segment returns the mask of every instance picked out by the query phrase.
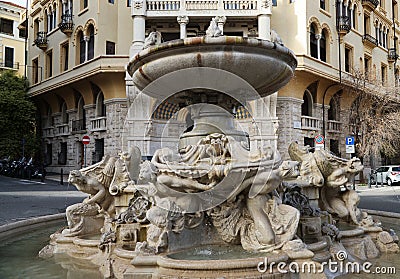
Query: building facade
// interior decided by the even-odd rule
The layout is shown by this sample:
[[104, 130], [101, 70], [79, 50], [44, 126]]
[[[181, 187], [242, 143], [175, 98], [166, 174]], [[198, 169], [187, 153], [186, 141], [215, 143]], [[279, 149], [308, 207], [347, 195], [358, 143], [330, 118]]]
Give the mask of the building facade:
[[[166, 100], [156, 100], [139, 93], [125, 71], [126, 64], [145, 46], [148, 36], [156, 34], [156, 41], [167, 41], [189, 37], [204, 36], [213, 17], [224, 35], [280, 40], [297, 55], [298, 65], [295, 76], [287, 86], [270, 96], [233, 109], [238, 127], [248, 133], [253, 148], [261, 148], [265, 145], [276, 146], [287, 159], [287, 148], [292, 140], [313, 146], [315, 135], [325, 134], [327, 148], [345, 158], [344, 139], [349, 133], [343, 128], [347, 116], [340, 112], [352, 104], [354, 98], [340, 87], [341, 80], [358, 68], [387, 86], [395, 85], [398, 78], [397, 56], [398, 42], [393, 39], [399, 36], [397, 2], [389, 0], [336, 1], [242, 0], [237, 1], [225, 0], [195, 1], [191, 0], [85, 1], [65, 0], [61, 1], [37, 0], [32, 3], [29, 15], [29, 58], [28, 77], [31, 83], [29, 94], [38, 103], [42, 117], [44, 155], [50, 171], [69, 170], [99, 161], [104, 154], [127, 148], [134, 145], [140, 147], [143, 157], [149, 157], [160, 147], [176, 148], [178, 136], [193, 123], [186, 108], [172, 105]], [[85, 149], [82, 143], [82, 135], [91, 136], [91, 142]]]
[[25, 53], [25, 39], [26, 33], [24, 29], [20, 29], [18, 28], [22, 14], [25, 12], [25, 8], [10, 2], [4, 1], [0, 1], [0, 70], [10, 70], [15, 71], [22, 76], [24, 75]]

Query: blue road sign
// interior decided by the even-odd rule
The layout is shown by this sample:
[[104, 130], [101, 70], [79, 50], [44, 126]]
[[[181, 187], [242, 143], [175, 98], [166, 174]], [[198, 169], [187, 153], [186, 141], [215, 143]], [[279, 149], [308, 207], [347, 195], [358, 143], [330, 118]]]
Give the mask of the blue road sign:
[[349, 145], [354, 145], [355, 144], [355, 140], [354, 137], [346, 137], [346, 143], [344, 144]]

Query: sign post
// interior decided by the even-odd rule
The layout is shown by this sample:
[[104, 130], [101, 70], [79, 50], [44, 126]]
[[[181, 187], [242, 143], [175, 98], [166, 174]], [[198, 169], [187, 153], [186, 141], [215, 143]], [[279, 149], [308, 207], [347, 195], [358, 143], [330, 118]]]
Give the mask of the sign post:
[[314, 139], [315, 145], [315, 150], [319, 150], [324, 148], [325, 139], [323, 135], [319, 134], [317, 136], [316, 135]]
[[82, 137], [82, 142], [84, 145], [84, 167], [86, 167], [86, 157], [87, 159], [86, 152], [86, 148], [87, 150], [86, 146], [90, 143], [90, 137], [87, 135], [86, 135]]
[[345, 141], [346, 147], [346, 154], [350, 154], [355, 153], [355, 141], [354, 137], [348, 136], [350, 137], [346, 137], [346, 143]]

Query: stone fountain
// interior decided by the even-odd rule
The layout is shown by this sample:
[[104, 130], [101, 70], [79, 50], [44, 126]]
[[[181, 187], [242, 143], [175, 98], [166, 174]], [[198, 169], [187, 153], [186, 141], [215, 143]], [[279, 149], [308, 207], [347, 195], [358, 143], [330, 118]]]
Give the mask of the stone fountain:
[[[140, 151], [136, 146], [116, 155], [106, 155], [100, 163], [70, 173], [69, 182], [90, 196], [82, 202], [68, 207], [66, 214], [69, 227], [52, 235], [50, 243], [40, 253], [41, 257], [70, 258], [62, 263], [71, 268], [86, 261], [100, 269], [105, 278], [289, 278], [298, 275], [280, 272], [269, 263], [311, 262], [318, 265], [337, 256], [337, 251], [346, 251], [352, 260], [363, 261], [373, 258], [384, 252], [397, 252], [396, 236], [384, 230], [378, 222], [357, 208], [359, 197], [355, 191], [347, 189], [346, 185], [363, 167], [358, 159], [345, 160], [334, 156], [324, 150], [310, 152], [309, 148], [292, 143], [288, 149], [292, 161], [283, 161], [274, 147], [250, 148], [248, 134], [236, 128], [232, 111], [250, 101], [274, 93], [291, 79], [297, 62], [294, 54], [278, 41], [222, 36], [210, 26], [206, 36], [160, 43], [155, 40], [158, 34], [151, 34], [143, 49], [129, 63], [128, 70], [136, 87], [159, 102], [166, 101], [188, 109], [194, 122], [193, 129], [182, 134], [175, 150], [164, 148], [157, 150], [150, 161], [141, 161]], [[323, 272], [317, 278], [327, 278]], [[259, 271], [263, 264], [264, 272]]]

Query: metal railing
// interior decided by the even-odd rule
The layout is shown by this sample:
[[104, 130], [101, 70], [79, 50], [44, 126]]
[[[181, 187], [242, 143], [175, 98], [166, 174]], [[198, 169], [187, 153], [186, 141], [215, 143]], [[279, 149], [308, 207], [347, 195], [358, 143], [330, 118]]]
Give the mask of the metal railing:
[[363, 35], [363, 39], [362, 37], [363, 42], [369, 42], [375, 45], [378, 45], [378, 43], [377, 39], [372, 36], [368, 34]]
[[0, 63], [0, 68], [6, 68], [10, 69], [17, 70], [19, 69], [19, 65], [18, 61], [17, 63], [1, 62]]
[[339, 32], [342, 31], [349, 32], [351, 28], [350, 16], [338, 16], [337, 23], [337, 28]]
[[388, 60], [392, 60], [393, 61], [398, 59], [399, 57], [395, 48], [392, 48], [388, 49]]
[[67, 34], [71, 34], [73, 30], [74, 23], [73, 22], [73, 15], [71, 14], [63, 14], [61, 17], [61, 21], [58, 26], [61, 31], [62, 32]]
[[35, 37], [34, 43], [36, 46], [42, 49], [46, 49], [48, 45], [47, 32], [43, 31], [39, 31], [38, 33], [37, 31], [36, 39]]
[[368, 4], [374, 7], [375, 9], [379, 4], [379, 0], [362, 0], [363, 5], [364, 4]]

